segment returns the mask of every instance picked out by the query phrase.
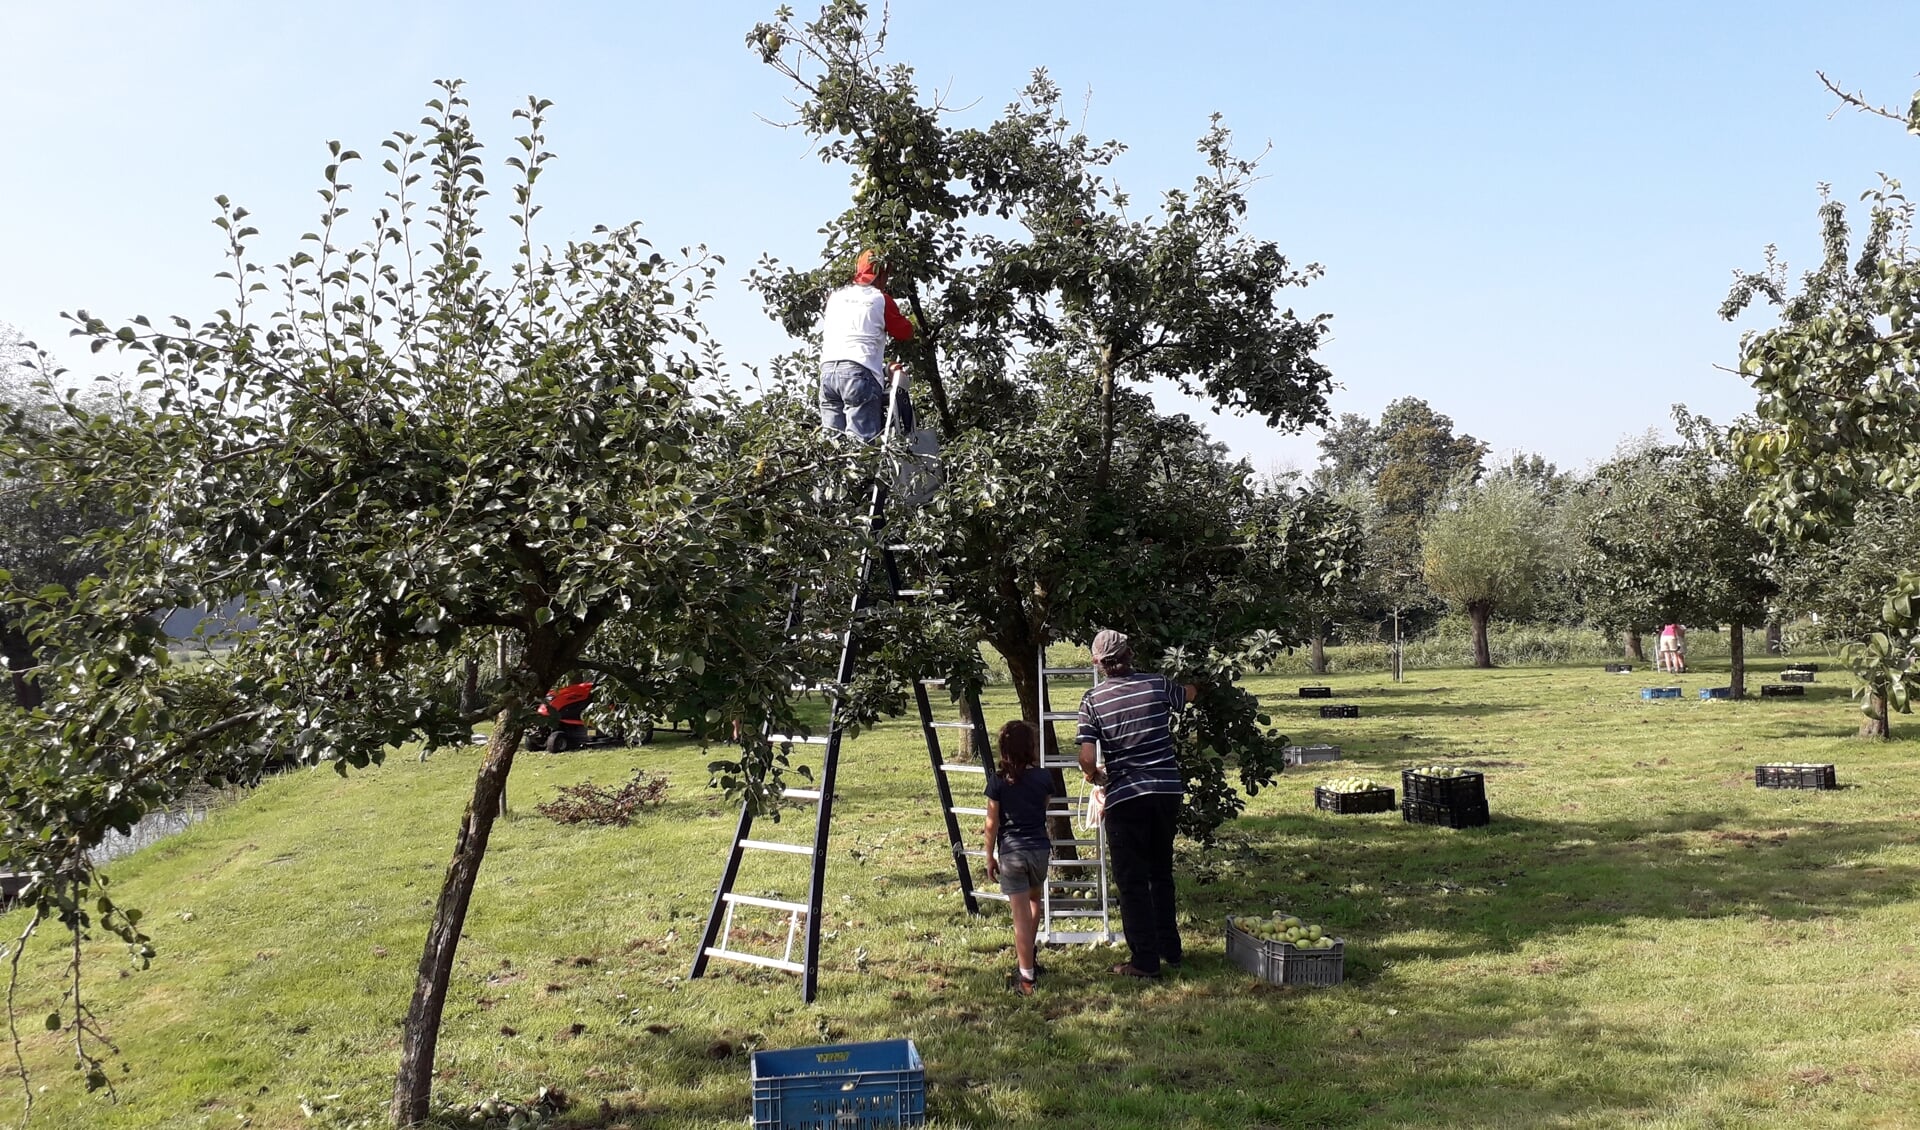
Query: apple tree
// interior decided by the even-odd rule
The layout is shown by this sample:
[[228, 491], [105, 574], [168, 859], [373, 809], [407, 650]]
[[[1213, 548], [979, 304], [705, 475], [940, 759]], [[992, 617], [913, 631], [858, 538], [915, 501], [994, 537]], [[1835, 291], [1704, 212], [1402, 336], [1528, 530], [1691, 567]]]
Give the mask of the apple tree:
[[1200, 175], [1139, 211], [1111, 177], [1119, 142], [1092, 140], [1066, 120], [1060, 89], [1041, 71], [996, 118], [971, 126], [917, 88], [911, 68], [884, 59], [885, 30], [854, 0], [832, 0], [809, 22], [784, 8], [748, 33], [748, 47], [792, 85], [792, 122], [851, 182], [850, 207], [825, 222], [819, 264], [799, 269], [764, 259], [753, 275], [772, 315], [798, 338], [810, 335], [825, 297], [863, 247], [882, 251], [897, 299], [919, 328], [904, 357], [943, 446], [945, 489], [914, 518], [910, 535], [939, 552], [957, 614], [1007, 660], [1024, 713], [1038, 717], [1040, 649], [1058, 638], [1084, 641], [1107, 625], [1133, 633], [1142, 656], [1209, 687], [1182, 740], [1191, 790], [1187, 830], [1204, 836], [1239, 806], [1225, 780], [1230, 760], [1251, 790], [1278, 772], [1280, 743], [1231, 676], [1303, 638], [1302, 592], [1314, 558], [1312, 522], [1290, 521], [1256, 489], [1251, 468], [1226, 456], [1193, 420], [1158, 410], [1146, 390], [1159, 382], [1287, 428], [1321, 419], [1330, 377], [1314, 356], [1326, 319], [1295, 314], [1280, 297], [1318, 275], [1243, 228], [1257, 163], [1237, 155], [1217, 118], [1200, 138]]
[[1493, 667], [1487, 637], [1488, 624], [1495, 610], [1515, 615], [1524, 614], [1551, 563], [1547, 508], [1537, 491], [1519, 477], [1497, 474], [1480, 483], [1464, 483], [1457, 487], [1426, 522], [1420, 533], [1424, 578], [1433, 591], [1471, 619], [1475, 667]]
[[[1734, 319], [1757, 300], [1776, 308], [1779, 324], [1742, 335], [1738, 369], [1758, 394], [1753, 420], [1737, 426], [1732, 443], [1742, 466], [1760, 481], [1751, 517], [1777, 538], [1814, 547], [1846, 543], [1864, 516], [1874, 524], [1920, 493], [1920, 303], [1920, 261], [1910, 243], [1914, 211], [1894, 181], [1865, 194], [1866, 229], [1856, 245], [1844, 205], [1824, 192], [1819, 211], [1822, 257], [1795, 285], [1769, 248], [1763, 270], [1739, 275], [1720, 313]], [[1884, 737], [1890, 733], [1889, 710], [1907, 713], [1920, 686], [1920, 637], [1911, 614], [1913, 593], [1920, 588], [1920, 560], [1907, 558], [1872, 592], [1842, 583], [1835, 590], [1853, 593], [1859, 612], [1878, 621], [1860, 624], [1841, 654], [1860, 682], [1865, 736]], [[1905, 114], [1879, 111], [1920, 133], [1920, 98]]]
[[[735, 791], [762, 801], [778, 787], [779, 760], [758, 737], [763, 720], [794, 728], [791, 688], [812, 660], [770, 612], [861, 536], [847, 517], [810, 500], [815, 484], [857, 456], [778, 416], [743, 410], [717, 381], [718, 357], [698, 317], [718, 263], [695, 250], [669, 259], [627, 224], [551, 250], [532, 240], [547, 102], [530, 99], [508, 159], [509, 269], [495, 269], [482, 236], [486, 166], [458, 83], [445, 82], [419, 132], [398, 132], [381, 145], [387, 188], [362, 208], [349, 182], [360, 156], [331, 143], [318, 224], [287, 259], [263, 264], [249, 249], [259, 235], [243, 208], [219, 201], [234, 298], [206, 319], [114, 325], [81, 312], [76, 333], [136, 360], [145, 395], [109, 415], [67, 401], [63, 424], [17, 450], [48, 490], [107, 500], [121, 522], [92, 539], [100, 576], [31, 593], [34, 632], [59, 689], [41, 709], [9, 717], [7, 862], [36, 876], [27, 896], [37, 922], [54, 917], [76, 937], [95, 927], [119, 933], [142, 961], [152, 953], [134, 911], [113, 905], [82, 849], [195, 780], [246, 775], [265, 757], [365, 767], [399, 743], [465, 744], [476, 722], [492, 723], [430, 921], [404, 1026], [390, 1116], [401, 1126], [427, 1117], [440, 1019], [472, 893], [523, 733], [544, 691], [587, 671], [631, 705], [709, 733], [740, 718], [748, 748], [714, 770]], [[157, 610], [239, 599], [257, 619], [209, 689], [171, 666], [154, 622]], [[498, 639], [506, 661], [468, 697], [454, 692], [458, 658]], [[84, 1066], [100, 1074], [76, 968], [68, 1023]]]

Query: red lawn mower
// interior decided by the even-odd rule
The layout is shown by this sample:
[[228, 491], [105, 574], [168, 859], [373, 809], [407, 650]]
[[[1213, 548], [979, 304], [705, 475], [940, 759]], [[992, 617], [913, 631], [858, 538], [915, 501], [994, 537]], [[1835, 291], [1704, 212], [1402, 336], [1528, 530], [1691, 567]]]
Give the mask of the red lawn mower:
[[[529, 729], [525, 742], [528, 751], [543, 749], [550, 753], [593, 747], [624, 746], [627, 742], [624, 734], [617, 730], [602, 730], [585, 722], [583, 715], [592, 702], [595, 684], [588, 680], [561, 687], [549, 693], [537, 712], [541, 720]], [[637, 744], [645, 745], [651, 740], [653, 728], [651, 723], [645, 723]]]

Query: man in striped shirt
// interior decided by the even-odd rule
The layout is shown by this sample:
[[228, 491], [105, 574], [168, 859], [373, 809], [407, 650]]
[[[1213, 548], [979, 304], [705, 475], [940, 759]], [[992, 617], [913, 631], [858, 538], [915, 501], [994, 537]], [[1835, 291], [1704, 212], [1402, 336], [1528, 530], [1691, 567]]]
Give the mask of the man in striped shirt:
[[[1096, 634], [1091, 653], [1104, 679], [1082, 697], [1078, 720], [1079, 764], [1088, 782], [1106, 786], [1104, 825], [1120, 897], [1122, 924], [1132, 957], [1112, 970], [1116, 974], [1147, 978], [1159, 977], [1163, 963], [1178, 969], [1184, 955], [1175, 917], [1173, 842], [1184, 786], [1170, 731], [1171, 718], [1197, 695], [1197, 687], [1173, 683], [1162, 675], [1134, 672], [1129, 637], [1111, 629]], [[1098, 762], [1104, 754], [1104, 773]]]

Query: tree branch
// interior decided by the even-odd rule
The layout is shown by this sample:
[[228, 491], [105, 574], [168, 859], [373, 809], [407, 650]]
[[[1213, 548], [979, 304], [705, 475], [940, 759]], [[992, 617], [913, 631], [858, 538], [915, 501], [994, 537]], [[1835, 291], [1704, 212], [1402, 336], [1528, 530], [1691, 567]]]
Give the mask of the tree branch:
[[[1907, 123], [1907, 118], [1884, 107], [1872, 104], [1865, 100], [1863, 93], [1850, 93], [1837, 86], [1823, 71], [1816, 70], [1816, 74], [1824, 86], [1844, 104], [1852, 107], [1859, 112], [1867, 113], [1903, 123]], [[1840, 108], [1836, 107], [1834, 114], [1838, 113]]]

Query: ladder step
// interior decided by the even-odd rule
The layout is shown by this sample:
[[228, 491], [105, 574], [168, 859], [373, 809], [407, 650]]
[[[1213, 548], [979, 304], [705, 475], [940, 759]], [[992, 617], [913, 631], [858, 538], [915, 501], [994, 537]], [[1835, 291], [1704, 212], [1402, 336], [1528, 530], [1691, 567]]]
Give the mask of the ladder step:
[[[1050, 860], [1050, 866], [1065, 868], [1086, 868], [1103, 866], [1105, 861], [1099, 858], [1089, 859], [1060, 859], [1056, 858]], [[1089, 880], [1083, 878], [1071, 880], [1052, 880], [1048, 882], [1063, 882], [1070, 886], [1084, 886]], [[1055, 841], [1056, 846], [1063, 841]]]
[[739, 847], [744, 848], [810, 856], [814, 854], [814, 849], [809, 845], [747, 839], [739, 840]]
[[963, 815], [983, 817], [987, 816], [987, 810], [983, 808], [956, 807], [947, 810], [957, 815]]
[[1043, 668], [1041, 672], [1042, 676], [1057, 677], [1091, 677], [1095, 675], [1095, 668]]
[[1078, 721], [1079, 715], [1077, 711], [1047, 711], [1042, 713], [1041, 718], [1042, 722], [1065, 721]]
[[789, 734], [769, 734], [766, 739], [772, 744], [818, 745], [823, 746], [829, 744], [830, 737], [813, 737]]
[[946, 595], [945, 588], [917, 589], [901, 589], [896, 591], [895, 596], [900, 597], [918, 598], [925, 597], [941, 597]]
[[970, 722], [931, 722], [926, 724], [929, 728], [938, 729], [951, 729], [972, 730], [976, 727]]
[[962, 764], [944, 763], [940, 765], [941, 772], [956, 773], [972, 773], [985, 775], [986, 770], [983, 766]]
[[1103, 842], [1098, 839], [1057, 839], [1051, 841], [1054, 847], [1072, 846], [1077, 847], [1089, 847], [1098, 846]]
[[943, 688], [947, 686], [948, 680], [944, 678], [918, 679], [919, 684], [926, 687], [939, 687]]
[[1077, 759], [1050, 758], [1042, 760], [1040, 767], [1046, 769], [1079, 769], [1079, 763]]
[[1116, 943], [1124, 937], [1121, 932], [1109, 929], [1104, 931], [1042, 931], [1038, 940], [1046, 944], [1076, 944], [1093, 942]]
[[817, 801], [822, 799], [822, 793], [819, 789], [785, 788], [782, 792], [782, 796], [788, 798]]
[[720, 958], [797, 973], [804, 973], [805, 967], [803, 963], [717, 947], [708, 947], [703, 951], [707, 956]]
[[1049, 918], [1104, 918], [1108, 916], [1106, 912], [1097, 909], [1087, 910], [1067, 910], [1055, 909], [1050, 912]]
[[977, 888], [974, 891], [975, 897], [981, 899], [990, 899], [1005, 902], [1010, 902], [1010, 896], [1002, 892], [994, 890], [988, 890]]
[[796, 914], [804, 915], [809, 912], [806, 904], [789, 901], [726, 892], [722, 894], [722, 900], [731, 903], [785, 911]]

